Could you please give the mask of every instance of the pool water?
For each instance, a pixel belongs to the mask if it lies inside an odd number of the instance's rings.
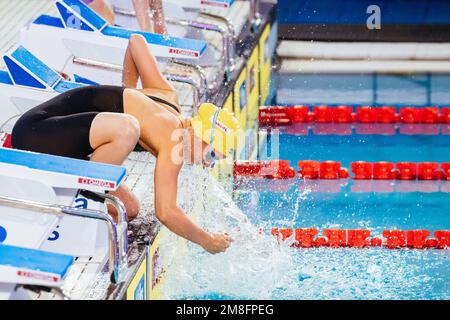
[[[370,162],[383,161],[398,162],[402,161],[421,162],[431,161],[434,162],[450,162],[450,135],[404,135],[399,133],[394,135],[366,135],[362,134],[340,135],[319,135],[311,132],[307,135],[289,134],[281,134],[279,137],[279,159],[290,160],[291,164],[296,166],[299,160],[304,160],[311,159],[321,161],[332,160],[341,162],[343,166],[349,168],[351,162],[360,160]],[[273,158],[270,153],[271,147],[269,147],[267,156],[261,157],[263,159],[269,159]]]
[[[450,230],[450,181],[357,181],[349,179],[308,181],[298,178],[283,180],[270,180],[259,178],[238,178],[232,199],[212,180],[206,177],[202,181],[211,190],[206,197],[199,199],[207,213],[198,219],[201,225],[211,231],[229,232],[235,241],[227,252],[217,255],[209,255],[196,246],[188,243],[186,253],[171,258],[172,275],[168,274],[166,286],[166,298],[209,299],[450,299],[450,250],[422,249],[352,248],[291,248],[292,239],[280,243],[269,233],[272,227],[303,228],[317,228],[322,236],[324,229],[369,229],[372,236],[380,236],[383,230],[399,229],[404,230],[424,229],[429,230]],[[392,127],[387,134],[362,134],[355,128],[337,128],[338,134],[318,133],[317,128],[297,128],[291,127],[280,128],[280,136],[270,136],[262,142],[271,150],[271,144],[279,142],[279,151],[261,155],[261,159],[288,159],[296,170],[298,160],[336,160],[348,169],[352,161],[425,161],[450,162],[450,137],[443,128],[420,128],[419,132]],[[377,77],[375,87],[373,75],[347,76],[315,76],[295,75],[278,79],[278,104],[340,104],[363,105],[369,104],[424,105],[431,103],[443,105],[450,100],[450,76]],[[168,251],[174,245],[169,241],[164,242]]]

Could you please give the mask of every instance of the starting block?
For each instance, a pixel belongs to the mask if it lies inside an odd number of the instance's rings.
[[[33,250],[41,250],[55,254],[78,257],[85,257],[102,268],[107,262],[114,281],[118,280],[120,267],[126,259],[127,245],[127,230],[126,213],[122,204],[104,192],[116,190],[125,178],[126,171],[124,167],[103,164],[80,160],[10,149],[0,148],[0,245],[18,247]],[[114,204],[119,213],[117,225],[107,213],[106,203]],[[0,267],[0,283],[4,271]],[[34,251],[28,252],[34,257]]]
[[[5,71],[0,70],[0,125],[4,132],[10,133],[16,120],[22,114],[39,104],[52,98],[61,93],[84,85],[84,84],[66,81],[56,72],[49,67],[23,47],[19,46],[3,57],[7,70]]]
[[[5,245],[0,245],[0,299],[5,300],[11,298],[14,293],[15,285],[30,286],[43,286],[49,288],[60,288],[68,272],[74,261],[74,257],[66,255],[57,254],[43,251]],[[11,290],[4,290],[8,288]]]
[[[210,31],[221,34],[221,37],[233,37],[223,27],[217,24],[217,17],[220,21],[225,18],[213,14],[215,18],[211,23],[198,19],[203,16],[200,10],[205,9],[220,9],[220,12],[226,12],[235,1],[199,1],[201,0],[191,1],[165,0],[162,2],[167,31],[170,36],[189,38],[208,42],[205,38],[203,31]],[[132,1],[126,0],[111,0],[110,2],[114,9],[116,24],[123,27],[137,30],[141,29],[136,18],[136,12]],[[222,52],[215,52],[214,46],[208,46],[202,59],[196,63],[203,66],[216,65],[220,62],[215,57],[220,57],[227,52],[231,48],[222,48]],[[229,41],[225,40],[223,45],[228,46],[232,45]]]
[[[79,0],[57,0],[55,4],[60,17],[54,17],[46,15],[42,15],[21,30],[20,43],[43,61],[47,62],[52,68],[70,75],[77,75],[102,84],[121,84],[121,74],[117,71],[121,70],[129,38],[133,34],[140,34],[145,38],[152,52],[156,57],[165,58],[188,59],[197,62],[202,56],[207,47],[207,43],[199,40],[183,38],[171,37],[107,25],[106,21]]]

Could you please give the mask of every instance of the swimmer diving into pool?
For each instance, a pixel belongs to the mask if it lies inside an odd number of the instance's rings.
[[[234,146],[237,121],[231,113],[208,103],[202,104],[197,115],[189,119],[182,118],[179,112],[180,108],[176,91],[164,77],[158,68],[156,60],[149,50],[145,39],[139,35],[133,35],[130,39],[124,61],[123,86],[87,86],[68,91],[24,113],[15,124],[12,134],[12,144],[14,148],[117,165],[121,165],[138,144],[157,157],[154,175],[155,205],[156,217],[171,231],[201,246],[210,253],[221,253],[229,247],[231,240],[226,234],[211,234],[196,225],[177,205],[177,184],[179,173],[183,163],[202,164],[207,167],[213,166],[215,159],[225,158]],[[110,193],[121,199],[125,205],[129,219],[135,218],[139,212],[139,203],[135,196],[123,185],[116,191]],[[143,89],[139,90],[135,88],[140,77]]]

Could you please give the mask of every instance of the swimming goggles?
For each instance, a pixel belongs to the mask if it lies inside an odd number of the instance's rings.
[[[215,164],[216,156],[213,146],[215,130],[219,114],[221,110],[220,108],[217,108],[217,110],[214,115],[213,118],[211,131],[210,142],[210,166],[208,167],[213,168],[214,168]]]

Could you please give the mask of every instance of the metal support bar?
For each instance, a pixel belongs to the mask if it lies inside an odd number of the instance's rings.
[[[228,62],[230,66],[230,74],[233,70],[234,72],[235,64],[235,46],[236,34],[234,26],[232,22],[226,17],[210,13],[204,12],[199,13],[203,16],[220,21],[222,23],[226,26],[227,32],[227,39],[225,40],[227,43],[226,47],[228,48]],[[228,74],[227,77],[228,79]]]
[[[76,64],[84,66],[94,67],[105,70],[112,71],[120,72],[124,69],[123,68],[122,66],[110,63],[103,62],[90,59],[74,57],[73,59],[73,63]]]
[[[176,65],[188,68],[195,72],[196,72],[200,79],[201,83],[200,87],[204,88],[203,89],[203,97],[205,101],[208,100],[208,96],[209,94],[208,90],[212,90],[214,89],[216,85],[215,84],[210,86],[208,84],[207,78],[203,69],[203,68],[195,64],[183,61],[181,61],[174,59],[168,59],[169,62],[175,65]]]
[[[261,22],[261,18],[259,10],[259,0],[250,0],[250,14],[249,18],[251,23],[252,28],[252,32],[255,32],[257,29]]]
[[[117,229],[121,231],[122,237],[119,242],[119,251],[121,259],[121,263],[124,264],[127,262],[128,242],[128,234],[127,236],[128,227],[127,214],[125,206],[122,201],[118,198],[109,194],[105,194],[96,192],[92,192],[97,196],[105,200],[105,204],[109,204],[113,206],[116,210],[118,214],[118,225]]]
[[[208,13],[200,13],[206,16],[220,21],[226,25],[227,30],[220,26],[191,20],[181,19],[176,19],[166,16],[165,21],[170,24],[193,28],[208,31],[216,32],[222,34],[223,50],[223,61],[224,75],[227,82],[231,80],[231,74],[235,67],[235,52],[234,48],[235,32],[233,24],[228,19],[224,17]],[[136,12],[133,10],[129,10],[115,7],[113,11],[117,14],[132,17],[136,17]]]
[[[181,19],[176,19],[167,17],[165,22],[175,25],[186,27],[190,27],[196,29],[207,31],[215,32],[220,34],[222,38],[222,44],[223,66],[224,71],[223,72],[227,81],[230,81],[231,73],[235,69],[234,60],[234,33],[230,32],[221,26],[197,21]]]
[[[196,113],[200,102],[201,90],[200,86],[194,81],[191,78],[171,73],[164,73],[165,77],[170,81],[175,82],[187,84],[193,87],[193,102],[194,114]]]
[[[63,300],[71,300],[70,295],[64,291],[64,290],[59,287],[51,287],[32,285],[26,285],[18,284],[15,288],[15,290],[22,288],[22,289],[31,291],[37,294],[41,293],[41,291],[42,291],[55,294],[55,295],[60,297]]]
[[[56,205],[52,205],[26,200],[0,196],[0,206],[4,206],[21,209],[63,217],[67,215],[72,216],[85,218],[104,221],[107,224],[109,233],[109,264],[108,262],[109,272],[113,283],[117,283],[119,281],[120,269],[122,262],[121,252],[118,249],[120,245],[117,233],[117,228],[115,223],[110,215],[101,211],[77,208],[66,206]]]

